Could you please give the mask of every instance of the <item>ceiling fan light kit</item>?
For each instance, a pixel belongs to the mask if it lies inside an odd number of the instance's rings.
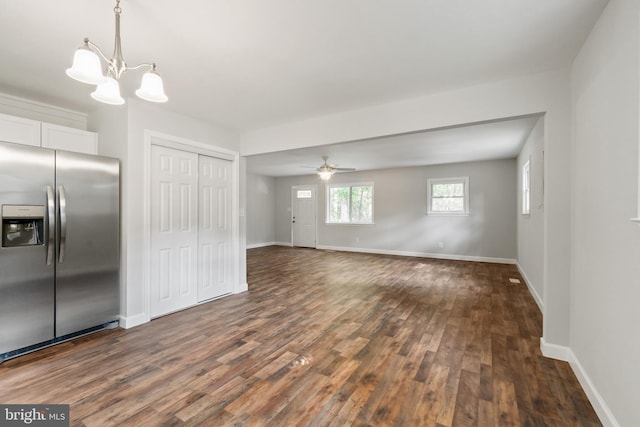
[[[329,180],[332,176],[334,172],[334,171],[324,168],[321,167],[319,171],[318,172],[319,177],[323,180],[325,181]]]
[[[135,92],[138,97],[147,101],[159,103],[169,101],[164,91],[163,82],[157,71],[155,63],[145,63],[130,67],[125,62],[122,54],[120,30],[120,19],[121,9],[119,5],[120,0],[116,0],[116,4],[114,8],[115,18],[115,39],[114,52],[112,58],[108,58],[99,47],[86,38],[84,40],[84,45],[77,49],[75,53],[72,66],[65,71],[69,77],[86,84],[96,85],[96,89],[90,96],[97,101],[112,105],[121,105],[125,102],[120,93],[119,78],[127,71],[142,68],[150,68],[142,77],[141,87]],[[107,65],[106,77],[103,73],[101,59],[105,61]]]
[[[355,168],[339,168],[334,165],[327,163],[328,157],[324,155],[322,158],[324,162],[321,166],[316,169],[317,172],[321,180],[328,181],[336,171],[355,171]]]

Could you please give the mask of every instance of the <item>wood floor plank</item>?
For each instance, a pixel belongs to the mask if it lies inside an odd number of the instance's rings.
[[[544,358],[539,351],[542,316],[514,265],[508,265],[340,252],[284,247],[266,247],[247,251],[248,291],[175,313],[129,330],[103,331],[0,364],[0,403],[70,403],[73,426],[436,426],[597,426],[601,424],[567,363]],[[521,284],[512,284],[508,278],[520,278]]]

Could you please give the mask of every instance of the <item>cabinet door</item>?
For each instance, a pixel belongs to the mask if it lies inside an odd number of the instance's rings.
[[[89,154],[98,154],[98,135],[97,133],[46,123],[42,123],[42,147],[50,148]]]
[[[40,122],[28,119],[1,114],[0,115],[0,141],[40,147]]]

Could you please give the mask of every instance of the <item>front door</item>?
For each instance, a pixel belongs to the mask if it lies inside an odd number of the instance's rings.
[[[316,248],[316,218],[317,214],[316,203],[316,186],[294,186],[292,189],[292,240],[293,246]]]

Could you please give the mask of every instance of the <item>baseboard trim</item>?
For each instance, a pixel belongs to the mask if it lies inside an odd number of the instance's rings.
[[[246,292],[248,291],[248,283],[246,282],[244,283],[242,283],[237,286],[235,292],[234,290],[234,294],[236,294]]]
[[[571,351],[569,347],[548,343],[546,342],[544,337],[540,337],[540,348],[543,356],[550,358],[567,362],[569,362],[571,355]]]
[[[543,302],[542,300],[529,279],[528,278],[525,272],[518,262],[516,265],[518,269],[520,274],[524,280],[527,287],[530,293],[533,297],[541,312],[543,312]]]
[[[270,246],[276,245],[276,242],[272,242],[274,241],[270,242],[256,243],[251,244],[247,244],[246,247],[247,249],[251,249]]]
[[[541,340],[541,349],[543,356],[568,362],[593,407],[600,420],[605,427],[621,427],[603,398],[598,391],[578,359],[569,347],[547,343],[542,337]]]
[[[387,250],[363,248],[343,247],[336,246],[318,245],[316,249],[353,252],[368,253],[386,255],[390,255],[416,257],[440,259],[464,261],[485,262],[489,263],[510,264],[517,264],[515,259],[502,258],[484,257],[463,255],[451,254],[441,254],[417,252],[405,251]]]
[[[145,313],[141,313],[136,315],[128,317],[120,316],[120,327],[125,329],[129,329],[140,325],[149,322],[150,320]]]
[[[291,242],[274,242],[274,245],[279,246],[284,246],[291,247],[293,246]]]
[[[604,400],[597,390],[578,359],[572,351],[571,352],[572,360],[569,361],[570,365],[593,407],[596,413],[605,427],[620,427],[620,425]]]

